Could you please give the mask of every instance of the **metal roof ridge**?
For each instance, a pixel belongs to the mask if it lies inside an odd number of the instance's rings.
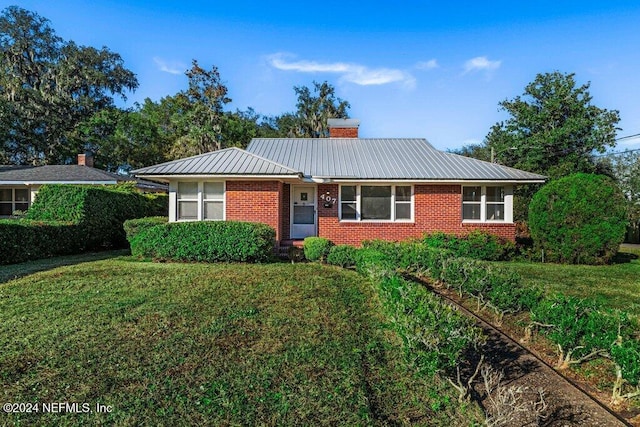
[[[238,148],[238,151],[239,150],[256,158],[257,159],[261,160],[282,168],[297,174],[303,173],[300,171],[298,171],[285,165],[279,163],[264,157],[258,155],[247,150],[243,150]],[[230,147],[232,148],[236,148],[238,147]]]
[[[166,166],[173,164],[179,163],[180,162],[184,162],[198,158],[214,155],[218,155],[220,153],[227,151],[235,150],[246,151],[236,147],[228,147],[223,149],[211,151],[204,153],[183,158],[179,159],[172,160],[158,164],[144,167],[136,169],[131,171],[131,173],[136,173],[141,170],[153,167],[157,167]]]

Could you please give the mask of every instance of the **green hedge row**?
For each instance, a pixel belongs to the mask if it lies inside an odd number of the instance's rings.
[[[124,222],[123,227],[128,241],[131,241],[133,237],[140,233],[143,230],[160,225],[168,223],[168,217],[164,216],[154,216],[150,217],[147,217],[131,219]]]
[[[3,243],[3,250],[0,254],[0,264],[10,264],[24,261],[97,249],[126,247],[127,243],[123,223],[126,219],[157,215],[166,215],[168,208],[168,199],[167,195],[149,196],[138,193],[129,186],[111,186],[47,185],[41,187],[34,202],[23,219],[0,221],[0,239]]]
[[[371,248],[362,248],[355,251],[355,268],[369,277],[378,291],[379,296],[392,327],[402,339],[407,361],[413,365],[419,372],[430,375],[441,374],[455,381],[457,367],[468,352],[478,348],[485,340],[479,328],[475,327],[472,320],[460,314],[450,305],[444,302],[418,283],[404,279],[389,260],[385,252]]]
[[[148,227],[141,230],[130,239],[131,251],[134,256],[150,257],[159,260],[215,262],[266,262],[272,258],[275,242],[275,230],[265,224],[235,221],[208,221],[204,222],[180,222]]]
[[[27,220],[14,220],[6,219],[0,221],[0,242],[2,242],[2,249],[0,257],[0,264],[6,264],[17,263],[35,259],[50,257],[60,255],[78,253],[83,245],[80,244],[83,232],[82,228],[76,224],[65,222],[58,222],[52,221],[46,222]]]

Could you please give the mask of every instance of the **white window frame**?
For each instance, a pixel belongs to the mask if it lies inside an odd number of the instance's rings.
[[[7,201],[0,201],[0,204],[5,205],[11,205],[11,213],[8,215],[0,215],[2,217],[7,217],[12,216],[15,211],[17,211],[16,204],[27,204],[27,209],[21,210],[24,211],[28,210],[31,204],[31,198],[30,189],[27,187],[1,187],[2,190],[11,190],[11,200]],[[27,192],[27,201],[20,201],[16,200],[16,190],[23,190]]]
[[[469,184],[461,187],[461,214],[462,222],[467,223],[513,223],[513,187],[506,184],[487,185],[477,184]],[[464,187],[481,187],[481,198],[479,202],[464,201]],[[469,204],[480,204],[480,219],[464,219],[464,206]],[[494,188],[497,187],[502,187],[504,192],[504,202],[487,201],[487,188]],[[503,205],[504,219],[487,219],[487,205]]]
[[[338,192],[339,192],[338,217],[340,222],[351,222],[374,223],[380,222],[383,223],[410,223],[414,222],[415,215],[414,202],[415,187],[411,184],[368,183],[356,184],[346,184],[340,184]],[[391,196],[390,200],[391,206],[391,219],[362,219],[361,210],[362,203],[361,187],[364,186],[391,187]],[[342,186],[356,186],[356,219],[342,219]],[[397,203],[410,203],[410,212],[411,214],[409,219],[396,219],[396,209]],[[411,187],[411,195],[410,202],[396,202],[396,187]],[[352,201],[344,201],[346,203]]]
[[[205,181],[181,181],[175,182],[174,188],[175,194],[175,205],[173,208],[173,212],[175,216],[175,221],[178,222],[201,221],[226,221],[226,181],[214,180],[207,180]],[[222,219],[204,219],[204,209],[206,201],[222,201],[222,212],[223,214]],[[197,201],[197,219],[181,219],[179,215],[179,207],[181,201]],[[221,182],[223,185],[223,193],[221,198],[211,198],[205,199],[204,190],[204,186],[205,182]],[[196,199],[181,199],[179,191],[179,184],[182,182],[197,182],[197,195]]]

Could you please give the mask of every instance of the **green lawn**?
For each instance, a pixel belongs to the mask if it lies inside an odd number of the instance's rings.
[[[450,396],[449,388],[437,381],[416,377],[404,363],[398,338],[385,327],[377,298],[368,282],[354,272],[313,264],[281,264],[259,265],[231,264],[170,264],[143,262],[124,256],[88,262],[72,258],[69,265],[42,271],[0,284],[0,402],[69,402],[112,405],[112,413],[0,414],[0,424],[75,425],[97,424],[122,425],[329,425],[469,425],[480,419],[477,407],[460,407]],[[48,268],[30,263],[12,267],[11,276]]]
[[[544,263],[514,262],[504,262],[498,263],[519,273],[522,277],[525,284],[539,285],[549,294],[557,292],[567,295],[597,298],[610,307],[626,310],[640,317],[640,251],[625,249],[618,255],[619,262],[611,265],[596,266],[564,265]]]

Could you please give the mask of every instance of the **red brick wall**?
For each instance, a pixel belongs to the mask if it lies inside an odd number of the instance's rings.
[[[414,185],[414,211],[415,223],[340,222],[338,218],[338,202],[329,208],[325,208],[319,199],[318,204],[318,232],[319,236],[328,238],[337,244],[359,245],[362,240],[373,239],[381,239],[397,241],[413,237],[421,237],[424,233],[438,231],[458,235],[464,235],[477,229],[491,233],[515,241],[515,224],[478,224],[462,223],[461,212],[461,185]],[[318,195],[328,193],[339,201],[339,186],[335,184],[320,184],[318,188]]]
[[[282,202],[282,192],[283,183],[275,181],[226,181],[226,219],[257,222],[261,222],[273,227],[276,231],[276,241],[278,242],[282,239],[283,211],[281,208]]]
[[[358,138],[358,128],[356,127],[354,128],[330,128],[329,130],[331,139],[332,138]]]

